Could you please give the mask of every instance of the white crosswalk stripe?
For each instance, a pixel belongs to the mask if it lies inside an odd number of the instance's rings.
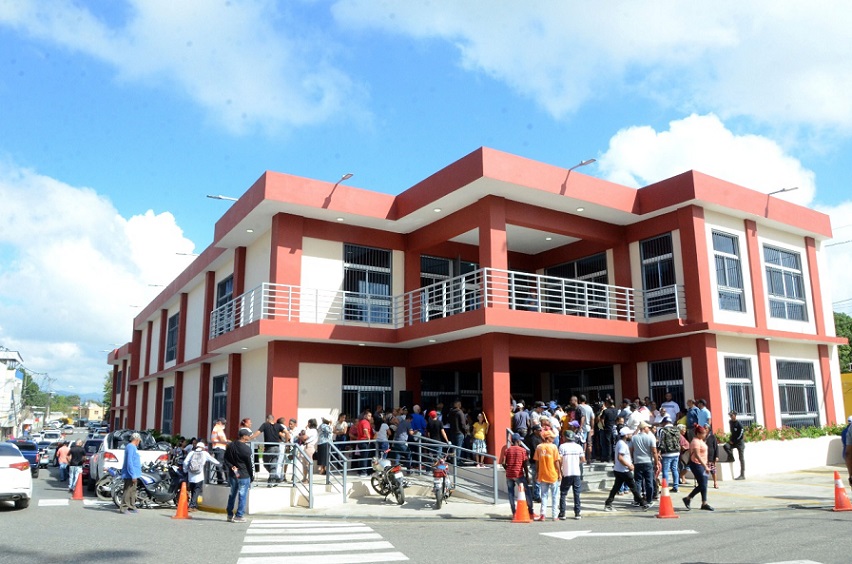
[[[351,523],[336,521],[264,520],[253,520],[247,530],[238,564],[349,564],[404,561],[409,559],[371,528],[361,523]]]
[[[38,499],[38,507],[55,506],[68,506],[70,500],[66,498],[64,499]]]

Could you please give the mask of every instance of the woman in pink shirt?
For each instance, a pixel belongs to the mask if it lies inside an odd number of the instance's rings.
[[[694,437],[690,444],[689,455],[689,466],[690,470],[697,480],[697,485],[689,495],[682,499],[687,511],[691,509],[690,505],[693,497],[700,493],[702,502],[701,510],[714,511],[714,508],[707,503],[707,487],[709,470],[707,445],[704,440],[707,432],[704,427],[695,424],[694,431]]]

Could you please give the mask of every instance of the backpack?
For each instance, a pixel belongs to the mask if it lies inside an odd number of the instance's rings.
[[[189,471],[194,474],[200,473],[202,470],[202,463],[194,452],[191,456],[190,461],[188,467]]]
[[[680,453],[680,433],[676,427],[664,427],[661,432],[660,449],[663,454],[670,453]]]

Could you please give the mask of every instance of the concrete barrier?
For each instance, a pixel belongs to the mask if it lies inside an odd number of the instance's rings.
[[[825,436],[816,438],[801,438],[789,440],[776,440],[753,442],[748,442],[745,447],[746,477],[760,476],[804,470],[820,466],[842,464],[842,444],[839,436]],[[731,480],[739,475],[740,464],[738,460],[732,463],[727,461],[727,456],[721,444],[719,444],[720,461],[717,465],[717,477],[721,480]],[[738,454],[735,449],[734,456]]]

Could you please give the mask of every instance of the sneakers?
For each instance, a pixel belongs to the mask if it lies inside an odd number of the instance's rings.
[[[227,522],[233,522],[234,517],[230,515],[228,516],[227,517]]]
[[[683,501],[684,504],[687,511],[691,510],[690,503],[691,505],[691,499],[688,497],[684,497],[682,501]]]
[[[678,488],[676,487],[674,487],[670,489],[670,493],[678,493]]]
[[[248,521],[243,517],[233,517],[232,522],[237,523],[244,523]]]
[[[561,519],[557,517],[555,517],[554,516],[553,521],[565,520],[565,519],[563,516]]]
[[[540,514],[535,520],[541,522],[547,521],[546,520],[546,518],[544,514]]]
[[[740,477],[738,477],[734,479],[738,481],[742,480],[745,480],[745,476],[743,475],[738,476]]]
[[[711,506],[710,505],[705,503],[706,504],[702,504],[700,508],[702,510],[711,511],[711,512],[716,510]]]
[[[604,511],[609,512],[613,512],[614,510],[612,506],[613,505],[605,505],[604,510]]]
[[[581,520],[582,518],[583,517],[579,514],[577,514],[574,516],[574,520]]]
[[[634,500],[631,504],[632,507],[643,507],[644,505],[643,503],[635,501]]]
[[[566,518],[565,514],[559,514],[557,518],[559,520],[566,520]]]

